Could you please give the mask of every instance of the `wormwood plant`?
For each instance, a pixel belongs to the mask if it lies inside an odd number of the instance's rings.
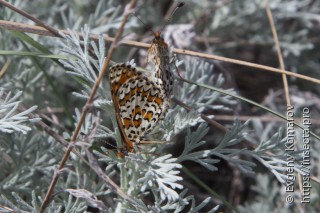
[[[177,102],[172,101],[170,111],[164,120],[148,135],[148,139],[165,143],[139,145],[137,153],[125,153],[123,159],[116,155],[122,143],[111,98],[108,76],[100,83],[96,96],[87,114],[67,164],[61,172],[56,169],[80,119],[82,109],[101,71],[110,46],[105,41],[102,34],[114,35],[121,25],[125,5],[115,1],[81,2],[61,1],[33,1],[27,4],[23,1],[11,1],[16,7],[24,9],[54,27],[71,30],[62,34],[63,39],[34,36],[30,37],[25,34],[1,29],[0,34],[1,49],[0,94],[0,207],[1,211],[38,212],[54,173],[62,172],[46,212],[214,212],[218,211],[235,212],[297,212],[300,207],[309,212],[316,211],[319,195],[318,184],[313,184],[311,204],[304,206],[297,202],[289,205],[284,200],[284,190],[287,179],[286,124],[269,120],[265,123],[258,117],[245,122],[234,118],[240,113],[270,115],[244,105],[231,96],[242,91],[233,82],[225,67],[204,59],[171,54],[173,70],[179,69],[181,74],[189,83],[182,81],[175,71],[174,98],[188,105],[187,109]],[[263,15],[265,3],[258,1],[224,1],[210,2],[186,1],[186,8],[176,14],[173,23],[169,23],[162,33],[170,46],[210,53],[219,53],[237,58],[237,47],[247,54],[246,48],[271,47],[274,39],[264,26],[267,17]],[[318,44],[307,39],[314,34],[312,18],[306,14],[299,14],[290,34],[284,33],[280,39],[288,66],[300,71],[300,67],[292,57],[296,57]],[[320,5],[311,1],[271,1],[271,7],[281,21],[280,25],[287,26],[287,12],[305,10],[312,5],[312,12],[319,12]],[[143,69],[145,51],[119,45],[110,64],[127,63],[144,72],[152,72],[149,67]],[[140,1],[137,12],[143,20],[147,19],[151,23],[161,23],[170,4],[151,1]],[[148,37],[150,32],[143,32],[141,24],[135,17],[131,17],[126,24],[120,43],[129,38]],[[311,93],[301,95],[297,92],[293,101],[296,114],[300,113],[302,108],[307,106],[313,111],[317,111],[318,97]],[[284,103],[277,93],[270,92],[262,103],[276,112],[285,113]],[[216,119],[213,115],[227,113],[233,115],[232,121],[225,125],[227,131],[223,132],[204,119]],[[0,10],[0,19],[20,22],[29,22],[1,5]],[[303,155],[300,144],[293,153],[295,174],[306,174],[299,165]],[[316,51],[306,52],[310,58],[303,63],[310,68],[319,67],[312,59]],[[311,174],[316,175],[319,158],[312,154]],[[319,146],[316,140],[312,145],[312,151],[317,152]],[[230,39],[229,32],[235,32],[236,39]],[[220,93],[213,88],[222,89],[230,95]],[[296,137],[301,138],[302,131],[296,130]],[[92,38],[92,34],[99,34],[97,41]],[[308,101],[307,95],[313,95],[313,101]],[[259,20],[250,26],[247,21]],[[300,196],[298,189],[294,195]],[[35,9],[34,4],[43,10]]]

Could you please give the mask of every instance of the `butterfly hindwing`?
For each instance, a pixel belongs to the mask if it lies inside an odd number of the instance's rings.
[[[160,86],[159,82],[150,79],[141,72],[138,71],[129,65],[121,64],[117,64],[110,69],[110,73],[111,89],[116,111],[119,117],[118,121],[120,121],[125,135],[131,142],[138,143],[146,134],[152,130],[155,126],[164,116],[169,107],[168,101],[165,97],[165,95]]]

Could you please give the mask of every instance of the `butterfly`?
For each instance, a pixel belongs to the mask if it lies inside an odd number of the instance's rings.
[[[169,59],[169,54],[168,45],[161,36],[161,32],[155,32],[153,40],[147,54],[147,63],[149,58],[153,64],[153,72],[147,76],[145,72],[137,71],[135,67],[125,64],[116,64],[110,68],[110,76],[111,94],[115,109],[116,116],[121,135],[129,152],[134,152],[134,144],[138,144],[143,140],[144,136],[154,129],[158,122],[164,118],[170,106],[169,99],[172,92],[173,82],[174,78],[170,68]]]

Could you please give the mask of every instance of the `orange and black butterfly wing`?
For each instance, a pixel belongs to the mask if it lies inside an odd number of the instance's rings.
[[[117,116],[118,123],[129,149],[133,147],[132,143],[139,143],[142,137],[143,137],[154,128],[157,123],[162,119],[169,107],[168,101],[160,86],[159,80],[151,80],[130,66],[122,64],[112,67],[110,72],[111,88],[112,94]]]
[[[136,76],[136,69],[130,66],[131,65],[120,64],[116,64],[110,68],[110,76],[111,94],[115,109],[116,117],[119,129],[120,129],[120,133],[129,150],[130,151],[134,151],[132,141],[129,140],[125,134],[125,132],[123,128],[123,124],[120,113],[119,106],[119,102],[118,95],[120,87],[126,82],[130,79]]]

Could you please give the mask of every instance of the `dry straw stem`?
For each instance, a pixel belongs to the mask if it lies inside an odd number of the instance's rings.
[[[11,63],[11,62],[9,59],[0,70],[0,79],[1,79],[3,75],[4,75],[8,68]]]
[[[8,207],[1,205],[0,206],[0,210],[6,210],[3,212],[14,212],[14,210]]]
[[[77,151],[73,149],[76,139],[81,127],[87,112],[88,108],[91,104],[101,81],[106,71],[112,55],[116,48],[118,40],[121,36],[123,30],[131,11],[136,5],[137,0],[132,0],[130,5],[127,6],[124,12],[124,18],[120,27],[114,39],[113,40],[103,67],[101,72],[92,90],[92,92],[85,106],[80,119],[70,143],[66,142],[61,136],[56,133],[44,123],[41,121],[37,122],[37,125],[41,126],[46,132],[67,148],[67,150],[60,164],[59,170],[55,174],[41,207],[40,208],[40,212],[44,212],[46,208],[50,202],[52,192],[58,180],[61,170],[64,166],[68,157],[72,151],[85,163],[92,169],[93,169],[100,178],[105,181],[105,182],[110,189],[114,191],[120,196],[126,200],[130,201],[132,203],[136,202],[125,193],[106,175],[103,172],[95,160],[92,155],[87,154],[89,158],[90,163],[85,160]],[[45,28],[50,34],[55,36],[60,37],[59,31],[49,26],[25,12],[4,1],[0,0],[0,2],[10,8],[24,16],[32,20]],[[36,115],[29,114],[30,118],[34,118]],[[6,71],[6,66],[2,70]]]
[[[180,54],[193,56],[212,60],[216,60],[245,66],[252,67],[254,68],[286,75],[295,77],[316,83],[320,85],[320,80],[318,79],[296,73],[267,66],[243,61],[210,54],[202,53],[188,50],[173,48],[173,52]],[[36,34],[48,36],[56,36],[48,30],[43,27],[34,26],[26,24],[1,20],[0,21],[0,28],[11,30]],[[125,45],[140,48],[149,48],[150,44],[135,41],[125,40],[119,45]],[[107,35],[104,35],[104,39],[108,42],[113,42],[115,38],[111,37]],[[90,38],[97,41],[99,36],[94,34],[91,34]],[[68,36],[69,32],[65,30],[59,30]],[[81,33],[78,33],[79,37],[82,38]]]
[[[201,113],[200,114],[201,118],[203,119],[209,124],[213,127],[214,127],[225,133],[228,131],[227,128],[215,121],[211,119],[205,115]],[[171,100],[175,103],[182,107],[187,111],[188,111],[188,112],[192,110],[192,108],[181,101],[174,97],[172,97]]]
[[[88,155],[88,151],[86,153],[89,159],[89,163],[75,148],[71,151],[78,156],[78,157],[102,179],[108,187],[110,189],[126,200],[130,201],[131,203],[135,203],[135,201],[130,198],[123,190],[106,175],[102,171],[97,164],[96,160],[91,156],[93,155]],[[54,131],[53,131],[51,127],[50,127],[42,121],[38,121],[37,120],[36,125],[43,129],[46,133],[52,137],[58,142],[66,148],[68,147],[69,142],[67,141],[62,137]],[[30,119],[38,118],[37,114],[29,113],[28,115]],[[27,107],[19,107],[20,112],[21,111],[25,111]]]
[[[39,25],[42,26],[49,31],[54,35],[60,37],[59,31],[54,28],[50,27],[52,26],[47,25],[40,20],[36,18],[28,13],[22,10],[7,2],[3,0],[0,0],[0,4],[2,4],[16,12],[29,19],[33,21]]]
[[[278,58],[281,70],[285,70],[284,63],[282,55],[278,37],[274,22],[272,14],[270,7],[269,0],[267,0],[265,1],[266,5],[266,10],[268,18],[272,32],[273,36],[277,51]],[[285,74],[282,74],[283,83],[286,99],[287,106],[290,106],[291,104],[290,98],[288,85],[287,78]],[[302,178],[301,174],[297,173],[298,178],[298,182],[299,188],[301,194],[303,193]]]
[[[241,121],[245,121],[255,119],[261,120],[259,121],[263,122],[274,122],[283,123],[287,122],[287,121],[275,116],[270,115],[264,116],[241,116],[237,115],[236,118]],[[235,117],[235,115],[215,115],[214,118],[215,120],[226,121],[234,121]],[[320,125],[320,121],[315,119],[310,119],[311,123],[314,125]],[[295,121],[298,122],[303,122],[303,118],[295,118]]]
[[[277,51],[278,58],[281,70],[285,70],[284,63],[282,55],[278,37],[274,22],[272,14],[270,7],[269,0],[266,0],[266,10],[268,18],[272,32],[275,44]],[[282,74],[283,84],[285,92],[286,97],[286,101],[287,105],[291,105],[291,103],[289,93],[287,78],[285,74]]]
[[[95,83],[95,84],[92,89],[92,91],[84,107],[79,121],[77,124],[76,128],[69,144],[67,151],[66,151],[60,164],[58,170],[58,172],[55,172],[54,176],[51,183],[47,193],[40,209],[40,213],[43,213],[48,205],[50,201],[52,193],[59,178],[60,174],[60,172],[64,167],[71,152],[72,151],[79,132],[84,121],[90,105],[91,105],[100,83],[104,76],[112,56],[112,55],[116,49],[118,40],[119,40],[122,34],[125,25],[127,21],[130,14],[130,11],[136,6],[137,0],[132,0],[130,4],[126,6],[126,8],[124,12],[124,17],[120,26],[116,34],[115,38],[110,47],[108,53],[101,71],[99,76]]]

